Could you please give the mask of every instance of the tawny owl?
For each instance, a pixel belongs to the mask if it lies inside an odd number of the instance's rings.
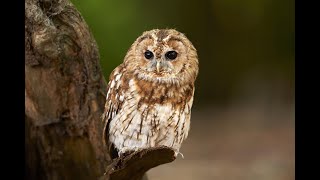
[[[174,149],[177,155],[183,141],[187,138],[190,125],[191,110],[195,88],[194,83],[198,74],[198,56],[195,48],[185,35],[173,29],[154,29],[143,33],[132,45],[125,56],[124,62],[114,69],[109,78],[107,90],[105,109],[103,116],[105,122],[104,133],[104,139],[110,149],[112,158],[128,153],[147,148],[161,146],[163,145]]]

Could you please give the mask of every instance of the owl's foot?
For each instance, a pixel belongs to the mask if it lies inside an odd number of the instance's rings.
[[[178,154],[179,156],[179,153],[184,160],[184,156],[181,152],[177,151],[175,153],[176,158]]]
[[[135,150],[128,150],[124,151],[119,151],[118,154],[118,158],[122,159],[129,155],[130,155],[130,154],[135,152]]]
[[[112,170],[115,170],[123,166],[124,159],[129,155],[134,152],[132,151],[127,151],[123,152],[118,151],[118,156],[112,159],[112,163],[108,166],[112,167]]]
[[[118,151],[118,157],[124,157],[129,155],[135,152],[141,151],[142,150],[146,148],[136,147],[127,148],[129,147],[126,148],[122,148],[122,150]]]

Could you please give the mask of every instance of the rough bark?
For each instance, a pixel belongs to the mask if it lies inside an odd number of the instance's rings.
[[[96,44],[84,20],[74,7],[67,1],[60,0],[53,1],[25,0],[25,51],[26,55],[25,64],[25,91],[26,155],[28,167],[27,174],[30,179],[37,177],[41,179],[93,179],[100,175],[106,165],[108,159],[101,140],[101,128],[102,124],[100,116],[103,111],[104,97],[102,93],[105,88],[105,83],[99,65],[99,56]]]
[[[106,83],[103,77],[99,63],[99,55],[97,45],[84,20],[72,4],[67,0],[25,0],[25,104],[25,147],[26,167],[25,178],[34,180],[41,179],[55,180],[74,179],[109,179],[116,180],[131,177],[138,179],[149,169],[161,164],[170,162],[175,159],[173,152],[170,148],[160,147],[148,150],[144,150],[128,156],[123,159],[115,159],[111,165],[107,149],[102,142],[102,124],[101,117],[104,107]]]

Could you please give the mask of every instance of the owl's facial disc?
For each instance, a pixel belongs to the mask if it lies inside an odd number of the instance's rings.
[[[183,34],[171,29],[169,30],[160,30],[156,29],[144,33],[139,37],[128,51],[125,62],[127,65],[127,70],[133,72],[140,79],[141,79],[153,82],[154,81],[163,83],[178,84],[182,84],[187,82],[191,79],[195,79],[198,69],[198,63],[196,50],[188,39]]]

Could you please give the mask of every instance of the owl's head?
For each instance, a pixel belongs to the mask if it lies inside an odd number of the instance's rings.
[[[133,73],[137,78],[152,82],[176,84],[182,84],[194,82],[198,73],[198,58],[196,50],[192,44],[185,35],[173,29],[154,29],[143,33],[132,45],[128,51],[124,61],[127,70]]]

